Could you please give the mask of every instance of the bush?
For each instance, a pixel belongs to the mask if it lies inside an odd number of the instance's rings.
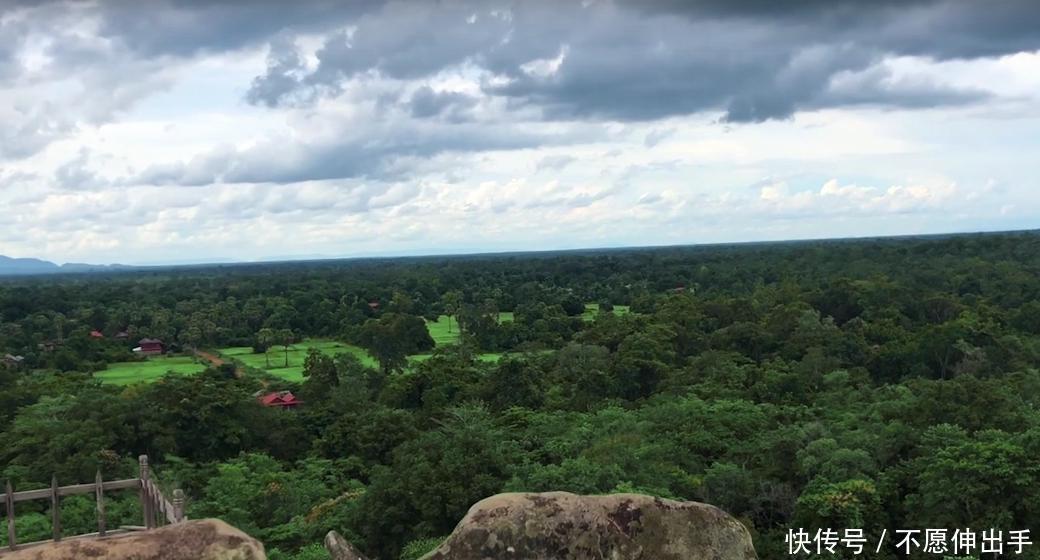
[[[447,537],[433,537],[429,538],[418,539],[410,542],[404,547],[399,558],[401,560],[417,560],[426,554],[438,547]]]

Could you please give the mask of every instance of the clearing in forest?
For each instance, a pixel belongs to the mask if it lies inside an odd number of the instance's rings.
[[[600,312],[599,305],[598,303],[586,303],[584,312],[582,315],[583,320],[588,321],[593,321]],[[612,312],[615,315],[624,315],[630,313],[630,308],[626,305],[614,305]]]
[[[110,363],[108,368],[95,373],[94,377],[105,383],[120,385],[128,385],[140,382],[153,382],[169,372],[186,375],[197,374],[207,367],[190,356],[154,356],[142,361]]]
[[[362,348],[352,345],[332,340],[314,339],[307,339],[288,346],[288,353],[282,346],[276,345],[271,347],[266,358],[264,353],[254,353],[252,347],[230,347],[217,350],[222,357],[239,361],[247,366],[263,370],[272,375],[292,382],[301,382],[305,379],[303,375],[303,366],[309,349],[314,348],[327,355],[333,356],[342,353],[350,353],[358,357],[362,363],[370,367],[378,367],[378,363]],[[285,366],[287,357],[289,367]]]

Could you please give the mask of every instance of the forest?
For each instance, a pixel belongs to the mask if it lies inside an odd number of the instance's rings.
[[[1012,233],[470,256],[379,259],[188,267],[0,279],[0,477],[20,490],[93,481],[98,469],[111,478],[134,476],[138,454],[149,454],[162,484],[185,489],[189,518],[219,517],[263,541],[273,560],[327,559],[319,543],[326,532],[335,528],[375,559],[415,559],[445,538],[473,503],[497,492],[562,490],[586,494],[629,492],[715,504],[739,518],[751,531],[760,559],[786,558],[789,528],[860,528],[876,543],[883,530],[941,528],[1040,530],[1040,233]],[[139,339],[161,339],[175,356],[226,347],[246,347],[261,360],[280,361],[279,349],[313,338],[362,347],[368,356],[312,350],[304,359],[301,383],[230,363],[119,386],[98,379],[110,364],[146,360],[131,351]],[[18,535],[49,537],[48,503],[18,504]],[[93,499],[80,496],[62,500],[67,534],[91,532]],[[257,393],[290,389],[303,403],[291,411],[259,405]],[[458,342],[436,345],[425,326],[446,316]],[[111,515],[129,520],[139,517],[134,495],[113,500]],[[889,541],[878,558],[905,558]],[[1036,548],[1018,557],[1040,558]]]

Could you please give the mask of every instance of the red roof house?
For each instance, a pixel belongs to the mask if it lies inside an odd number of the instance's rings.
[[[164,348],[163,341],[156,339],[146,338],[139,341],[139,346],[133,349],[134,352],[147,355],[163,354]]]
[[[260,396],[258,400],[262,405],[270,407],[277,407],[289,409],[294,408],[303,403],[289,391],[279,391]]]
[[[102,333],[98,330],[92,330],[89,334],[89,336],[93,338],[98,339],[104,338],[104,334]]]

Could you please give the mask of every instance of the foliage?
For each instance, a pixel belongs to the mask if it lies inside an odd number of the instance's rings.
[[[275,559],[325,558],[318,542],[334,528],[378,559],[415,558],[448,533],[476,500],[501,491],[636,492],[715,503],[749,524],[761,558],[784,557],[783,535],[792,526],[866,529],[988,527],[1009,530],[1040,526],[1040,370],[1040,235],[1022,234],[656,249],[517,256],[384,260],[205,268],[0,282],[0,354],[23,355],[24,364],[0,370],[1,475],[20,489],[45,488],[54,474],[63,484],[132,476],[137,454],[149,453],[160,477],[187,490],[190,516],[218,515],[265,541]],[[247,374],[238,379],[227,368],[160,377],[150,385],[101,383],[112,371],[145,369],[187,358],[136,361],[129,349],[145,335],[187,348],[217,349]],[[19,534],[49,536],[47,504],[19,504]],[[87,531],[93,523],[90,499],[65,498],[66,531]],[[290,389],[305,402],[293,412],[259,406],[257,392]],[[112,497],[109,510],[127,523],[139,518],[133,496]]]

